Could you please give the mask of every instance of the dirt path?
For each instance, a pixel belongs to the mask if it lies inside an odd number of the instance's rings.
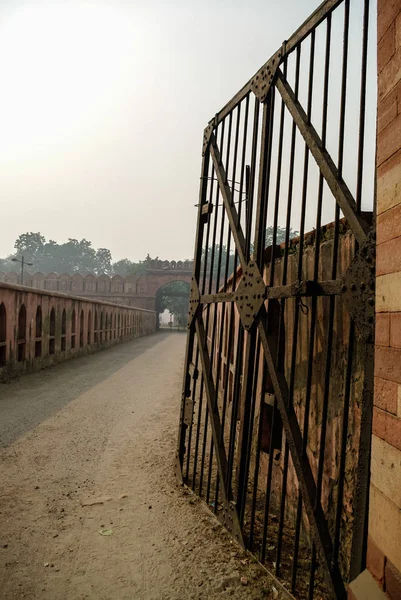
[[[185,336],[181,334],[159,334],[133,342],[29,376],[0,388],[0,472],[0,597],[9,600],[16,598],[51,600],[124,600],[238,598],[283,598],[281,590],[277,595],[272,582],[228,536],[204,505],[176,484],[173,469]],[[246,577],[247,585],[241,584],[241,577]]]

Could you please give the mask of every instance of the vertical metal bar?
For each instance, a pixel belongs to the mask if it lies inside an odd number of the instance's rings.
[[[312,300],[311,326],[308,353],[307,382],[306,388],[305,405],[303,428],[302,451],[306,455],[308,439],[309,417],[312,384],[314,344],[316,321],[316,296]],[[307,144],[305,144],[304,157],[303,184],[301,208],[300,231],[298,251],[298,264],[297,277],[298,281],[302,281],[303,251],[305,227],[309,164],[309,149]],[[302,496],[298,492],[298,500],[295,533],[295,546],[292,571],[292,586],[295,590],[296,580],[298,555],[300,531],[302,514]],[[308,103],[307,112],[309,123],[311,119],[314,66],[315,40],[315,32],[313,29],[311,36],[308,93]],[[299,314],[300,303],[296,302],[295,311]]]
[[[237,350],[236,354],[234,374],[234,384],[232,405],[228,454],[227,463],[227,474],[226,489],[230,498],[232,494],[232,474],[233,468],[237,422],[239,399],[239,394],[241,383],[242,363],[244,339],[244,330],[239,319],[238,321]],[[243,200],[243,193],[245,181],[245,169],[246,157],[247,137],[249,113],[249,94],[245,101],[245,111],[241,165],[241,169],[239,195],[238,218],[238,227],[241,222],[241,215]],[[236,250],[234,258],[234,267],[233,292],[236,286],[236,281],[238,258],[238,254]],[[236,315],[232,304],[232,316]]]
[[[256,343],[256,355],[254,360],[253,379],[251,394],[249,429],[247,437],[247,444],[245,458],[244,478],[240,520],[241,524],[243,524],[244,518],[248,486],[250,464],[251,458],[253,437],[252,434],[254,426],[255,414],[256,409],[257,391],[259,375],[261,343],[258,336]],[[255,516],[251,513],[251,521]]]
[[[293,121],[290,148],[289,182],[288,189],[286,223],[286,232],[283,262],[282,285],[287,285],[288,263],[290,240],[290,230],[292,203],[294,172],[296,133],[296,125]],[[277,543],[276,568],[279,572],[281,560],[282,542],[285,512],[286,495],[289,459],[289,449],[287,441],[285,443],[283,469],[282,490],[280,504],[280,513]],[[297,332],[296,337],[292,341],[289,394],[289,402],[293,403],[295,374],[295,370],[297,343]],[[300,66],[300,47],[298,46],[296,51],[295,84],[294,91],[296,98],[298,98],[299,88]],[[281,302],[280,313],[280,324],[283,324],[286,304],[284,298]],[[294,331],[298,332],[298,321],[294,325]]]
[[[203,402],[204,383],[203,378],[204,375],[202,371],[200,386],[198,415],[196,433],[196,437],[194,461],[194,470],[192,480],[192,489],[195,490],[199,447],[199,443],[201,423],[202,408]],[[202,295],[205,293],[207,277],[208,263],[209,241],[211,220],[210,215],[207,222],[205,241],[205,245],[203,257],[203,272],[200,286]],[[213,199],[214,183],[214,166],[211,162],[211,173],[208,200],[211,205]]]
[[[228,318],[227,320],[226,330],[228,326],[229,336],[227,347],[226,364],[226,371],[222,373],[224,378],[223,389],[222,415],[221,424],[221,431],[220,444],[224,444],[224,436],[226,413],[227,406],[228,380],[230,368],[230,360],[232,329],[228,324]],[[238,152],[239,134],[241,110],[241,103],[237,108],[237,116],[235,128],[233,164],[232,175],[232,201],[235,202],[235,195],[236,175]],[[227,286],[231,248],[231,231],[228,227],[226,250],[226,260],[224,276],[224,284],[223,288],[226,292]],[[226,312],[228,315],[228,307],[225,303],[222,308],[222,317],[220,333],[219,361],[220,366],[223,355],[223,338]],[[215,512],[217,512],[219,496],[219,487],[220,483],[219,476],[217,473],[215,496],[214,504]],[[232,303],[230,308],[231,314],[230,324],[232,323],[233,315],[233,305]],[[235,280],[235,275],[233,272],[233,283]],[[217,381],[220,378],[216,377]]]
[[[329,392],[329,383],[334,317],[334,305],[335,301],[332,297],[330,300],[330,312],[325,373],[324,391],[319,448],[319,455],[318,462],[315,507],[320,503],[324,462],[325,443],[327,423]],[[327,115],[330,63],[331,37],[331,25],[332,23],[331,14],[329,14],[326,23],[326,39],[323,96],[322,129],[322,142],[325,147],[326,143],[327,127]],[[319,177],[318,200],[315,237],[315,246],[314,269],[313,277],[316,282],[318,279],[319,260],[320,254],[321,222],[324,178],[320,172]],[[315,570],[316,568],[316,548],[314,543],[312,546],[312,554],[309,587],[309,599],[313,598]]]
[[[247,262],[249,262],[251,245],[251,234],[253,210],[253,204],[255,180],[257,154],[259,119],[259,111],[260,103],[255,96],[253,131],[252,145],[251,162],[251,169],[247,200],[248,204],[248,212],[247,226],[245,236],[245,241],[246,245],[245,252]]]
[[[197,420],[197,424],[195,440],[195,446],[194,461],[192,483],[192,490],[195,491],[198,459],[199,448],[200,430],[201,426],[202,410],[203,404],[204,382],[204,375],[202,370],[200,385],[199,399]]]
[[[182,479],[182,472],[185,450],[185,442],[187,426],[184,423],[184,416],[185,400],[189,392],[190,386],[189,365],[192,359],[195,332],[195,328],[192,324],[188,335],[184,363],[184,378],[182,392],[180,416],[177,449],[177,477]],[[204,225],[202,217],[202,210],[203,206],[206,202],[208,183],[208,175],[210,154],[208,147],[202,159],[201,176],[201,182],[199,196],[199,201],[196,232],[194,258],[194,278],[198,283],[199,279],[202,251],[203,231]]]
[[[332,561],[334,565],[338,563],[339,546],[340,540],[341,517],[343,506],[343,497],[345,470],[346,455],[349,414],[352,367],[355,327],[352,319],[349,327],[347,361],[343,407],[341,440],[340,453],[340,462],[338,480],[338,491],[336,507],[335,528],[333,543],[333,556]]]
[[[367,57],[368,43],[369,19],[369,0],[365,0],[364,5],[363,31],[362,50],[361,80],[360,99],[359,139],[358,150],[357,182],[356,199],[357,210],[361,211],[362,192],[363,170],[365,131],[366,92]]]
[[[219,244],[219,254],[215,287],[215,292],[218,293],[220,285],[223,241],[225,217],[225,211],[222,207]],[[215,349],[216,321],[219,305],[215,303],[214,307],[212,331],[210,362],[211,374],[210,372],[209,377],[213,378],[213,362]],[[229,113],[228,117],[229,121],[227,144],[226,173],[226,177],[227,179],[230,163],[230,152],[232,125],[232,113]],[[206,498],[206,502],[209,503],[213,458],[213,438],[211,438],[210,447],[210,453],[208,477]],[[218,411],[218,406],[217,402],[218,396],[218,388],[220,375],[221,355],[221,351],[218,354],[218,363],[216,373],[215,385],[216,393],[216,411]],[[222,334],[222,328],[224,325],[224,311],[222,309],[220,335],[219,344],[221,344]]]
[[[351,582],[366,568],[366,560],[368,529],[370,470],[372,426],[374,380],[374,324],[372,324],[372,339],[364,344],[363,351],[364,378],[363,383],[363,395],[361,405],[361,410],[357,469],[356,476],[356,488],[359,492],[354,500],[354,520],[349,578]]]
[[[208,287],[208,292],[210,295],[212,288],[215,259],[217,227],[219,214],[219,187],[216,185],[214,219],[212,239],[211,257]],[[207,403],[205,410],[205,420],[203,440],[201,463],[201,470],[199,484],[199,494],[201,497],[202,493],[203,479],[206,455],[207,438],[208,428],[209,408]],[[205,339],[206,346],[205,350],[207,351],[207,345],[209,334],[209,325],[211,304],[208,304],[206,310]],[[224,144],[225,122],[224,120],[221,124],[220,144],[221,152],[223,152]],[[205,373],[203,377],[210,378],[210,373]],[[214,307],[214,312],[216,312],[216,304]],[[209,453],[209,465],[211,458]]]
[[[193,423],[193,419],[189,427],[188,436],[188,440],[186,452],[186,465],[185,482],[188,482],[190,462],[191,452],[192,439]],[[195,407],[197,382],[197,377],[193,381],[192,396],[191,394],[192,404]],[[197,345],[196,349],[195,360],[195,372],[199,371],[198,370],[199,356],[199,349]]]

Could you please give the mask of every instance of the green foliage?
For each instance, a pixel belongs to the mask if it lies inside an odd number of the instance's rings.
[[[98,275],[103,274],[113,275],[118,274],[124,276],[131,275],[136,276],[146,271],[146,260],[135,263],[126,258],[113,263],[110,250],[106,248],[93,249],[91,242],[84,238],[80,240],[69,238],[67,242],[59,244],[53,240],[48,240],[38,232],[26,232],[18,237],[14,245],[16,253],[5,258],[0,258],[0,270],[7,272],[14,271],[20,272],[20,264],[12,261],[13,256],[20,257],[24,255],[26,263],[33,263],[32,267],[26,267],[27,271],[32,273],[40,271],[46,274],[51,272],[72,274],[78,272],[84,274],[93,273]]]
[[[228,266],[227,274],[228,278],[233,272],[235,255],[231,248],[228,255],[227,248],[224,244],[220,247],[217,243],[214,248],[214,253],[212,245],[208,248],[207,257],[206,276],[207,280],[212,272],[214,279],[218,276],[220,281],[224,280],[226,266]],[[276,235],[276,244],[278,245],[286,241],[286,229],[279,226],[277,226]],[[266,229],[265,240],[265,247],[267,248],[273,244],[273,238],[274,228],[270,226]],[[289,233],[289,239],[299,236],[299,232],[290,228]],[[203,275],[205,256],[205,249],[202,250],[201,272]],[[251,254],[253,251],[253,244],[251,244]],[[239,261],[237,258],[237,266],[239,265]]]

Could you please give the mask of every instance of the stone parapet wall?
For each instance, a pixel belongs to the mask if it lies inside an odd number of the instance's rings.
[[[110,346],[125,340],[153,333],[156,329],[156,313],[152,311],[71,295],[4,283],[0,283],[0,381],[19,374],[44,368],[72,357],[93,352],[101,348]]]
[[[192,272],[192,263],[188,261],[184,262],[166,261],[149,261],[149,267],[144,273],[137,276],[131,276],[123,277],[119,275],[110,276],[89,274],[85,275],[78,273],[72,275],[65,273],[60,275],[56,273],[43,274],[39,272],[32,275],[28,273],[24,273],[24,285],[32,288],[54,292],[71,293],[78,296],[88,297],[107,302],[152,310],[156,308],[155,299],[157,290],[164,285],[176,281],[183,281],[190,284]],[[15,272],[4,273],[0,271],[0,281],[16,285],[20,284],[20,275]]]

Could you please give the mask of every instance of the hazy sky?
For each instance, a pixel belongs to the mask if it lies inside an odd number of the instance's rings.
[[[0,97],[0,184],[1,220],[0,257],[10,253],[17,235],[27,231],[39,231],[46,237],[61,242],[69,237],[90,239],[95,247],[109,247],[115,260],[124,257],[139,261],[148,253],[171,259],[192,258],[203,130],[208,121],[319,4],[319,0],[107,0],[102,1],[54,0],[50,2],[2,0],[0,8],[0,76],[2,91]]]

